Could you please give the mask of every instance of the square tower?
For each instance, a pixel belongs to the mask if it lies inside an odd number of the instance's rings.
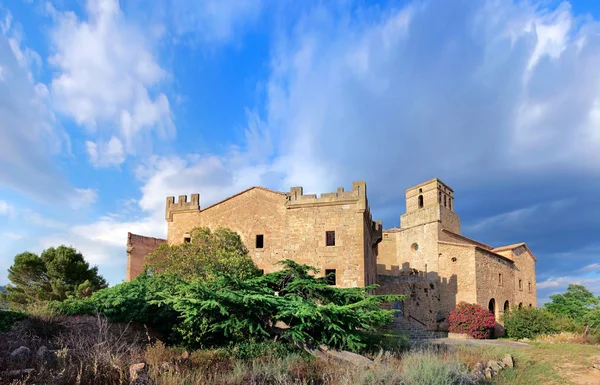
[[[456,233],[460,235],[460,221],[458,216],[454,211],[455,207],[453,190],[439,179],[435,178],[428,181],[407,189],[405,194],[406,200],[406,213],[401,216],[401,228],[408,228],[434,222],[440,222],[443,228]]]

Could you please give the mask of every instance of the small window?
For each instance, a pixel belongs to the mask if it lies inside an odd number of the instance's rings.
[[[531,283],[528,283],[528,291],[531,292]]]
[[[521,290],[522,292],[523,288],[522,281],[520,278],[518,282],[519,284],[519,290]]]
[[[457,260],[456,256],[455,258],[454,256],[452,259],[452,262],[456,262]]]
[[[445,194],[443,198],[444,203],[444,207],[447,207],[447,197]]]
[[[184,236],[184,243],[189,243],[191,242],[191,238],[190,236],[186,236],[185,238]]]
[[[442,195],[441,191],[438,191],[438,203],[441,204],[442,199]]]
[[[419,193],[422,193],[422,188],[419,188]]]
[[[336,285],[336,269],[326,269],[325,272],[325,279],[327,284],[330,285]]]
[[[418,251],[419,247],[420,246],[416,243],[413,243],[411,246],[411,247],[413,250],[414,251]]]
[[[452,210],[452,199],[448,199],[449,209]]]
[[[420,195],[418,197],[418,209],[423,208],[423,197],[424,196]]]
[[[335,231],[326,231],[326,246],[335,246]]]
[[[502,273],[499,273],[498,276],[498,283],[501,287],[503,283],[503,280]]]
[[[257,235],[256,236],[256,248],[262,249],[264,246],[264,236],[263,234],[259,234]]]

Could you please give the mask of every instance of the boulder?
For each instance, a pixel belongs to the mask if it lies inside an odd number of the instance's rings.
[[[484,371],[485,378],[490,381],[495,373],[491,368],[487,367],[486,367]]]
[[[512,368],[514,367],[514,363],[513,359],[511,355],[507,353],[502,360],[502,361],[507,367]]]
[[[11,378],[20,377],[24,375],[27,375],[33,372],[36,369],[30,368],[26,369],[24,369],[12,370],[8,372],[7,373],[8,377]]]
[[[496,361],[492,360],[490,360],[487,365],[487,367],[491,369],[496,373],[502,370],[502,366]]]
[[[141,363],[132,364],[129,369],[130,373],[130,385],[156,385],[149,377],[147,371],[147,364],[144,362],[139,362]]]
[[[24,346],[20,346],[20,347],[16,349],[10,354],[11,358],[18,359],[26,358],[30,356],[31,355],[31,351],[28,347]]]
[[[43,362],[54,362],[56,359],[56,355],[55,351],[50,350],[45,346],[41,346],[38,350],[36,354],[37,358]]]

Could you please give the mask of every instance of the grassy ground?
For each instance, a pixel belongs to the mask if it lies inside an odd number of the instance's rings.
[[[546,385],[553,384],[576,384],[580,385],[589,384],[600,384],[600,371],[591,369],[591,358],[596,355],[600,355],[600,346],[596,345],[564,344],[540,343],[532,342],[532,347],[528,349],[489,349],[484,353],[497,356],[502,353],[509,352],[515,357],[517,369],[505,371],[494,379],[493,384],[502,385],[509,385],[524,384],[531,385],[542,384]]]

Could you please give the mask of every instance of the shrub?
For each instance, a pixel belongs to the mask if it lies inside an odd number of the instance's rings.
[[[503,318],[505,330],[508,337],[517,338],[534,338],[540,335],[546,335],[554,333],[558,331],[556,325],[556,319],[548,310],[535,308],[524,307],[520,309],[512,309],[504,314]]]
[[[207,227],[201,227],[190,230],[190,242],[175,245],[163,244],[145,257],[148,270],[161,273],[175,274],[185,280],[191,281],[199,279],[206,279],[212,276],[217,272],[224,273],[239,279],[247,279],[261,275],[259,270],[250,256],[239,234],[224,228],[219,228],[214,231]]]
[[[406,383],[412,385],[455,385],[473,383],[473,380],[469,374],[468,368],[457,361],[451,360],[444,360],[434,353],[426,350],[425,351],[413,352],[403,355],[402,359],[403,371],[403,377]]]
[[[384,302],[402,300],[404,295],[372,295],[366,294],[376,286],[361,288],[338,288],[328,285],[324,278],[317,278],[308,273],[316,269],[287,260],[283,262],[285,269],[244,281],[216,271],[211,279],[186,282],[172,275],[141,275],[134,280],[95,293],[88,299],[71,299],[51,305],[68,314],[103,314],[113,321],[142,323],[153,327],[163,334],[166,343],[182,343],[189,348],[208,348],[231,347],[239,344],[278,340],[335,347],[357,351],[366,347],[366,335],[392,320],[395,310],[383,310],[379,305]]]
[[[25,319],[27,316],[25,313],[17,311],[0,310],[0,332],[8,332],[11,328],[15,322]]]
[[[468,334],[474,338],[479,339],[483,339],[489,337],[489,330],[495,326],[496,321],[494,315],[488,310],[476,304],[469,304],[464,302],[460,302],[453,311],[450,312],[449,319],[449,331],[453,333],[463,333]]]

